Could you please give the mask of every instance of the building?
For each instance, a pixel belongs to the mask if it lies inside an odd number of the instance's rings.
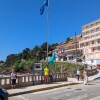
[[[99,19],[95,21],[86,25],[82,26],[82,41],[80,43],[80,48],[83,49],[83,53],[85,60],[84,58],[84,63],[91,65],[95,65],[100,64],[100,19]]]
[[[80,42],[82,37],[81,36],[81,35],[77,36],[76,38],[74,37],[69,40],[68,43],[63,43],[63,42],[58,44],[58,47],[57,45],[55,50],[54,50],[56,54],[56,61],[65,61],[75,63],[76,61],[76,57],[77,55],[77,60],[80,60],[82,55],[82,51],[80,47],[79,49],[79,42]]]
[[[80,34],[79,36],[78,36],[71,38],[69,42],[67,43],[66,44],[65,50],[66,60],[69,62],[75,63],[76,61],[76,57],[78,61],[81,61],[82,51],[80,47],[79,49],[79,42],[81,41],[82,37]]]
[[[57,44],[59,45],[57,45],[55,50],[54,51],[56,55],[56,61],[66,61],[66,58],[64,50],[65,50],[65,43],[63,42],[59,43]]]

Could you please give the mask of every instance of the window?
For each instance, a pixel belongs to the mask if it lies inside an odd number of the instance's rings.
[[[88,42],[86,42],[86,46],[88,46]]]
[[[95,30],[91,30],[91,33],[95,32],[93,31]]]
[[[98,51],[100,51],[100,47],[98,47]]]
[[[84,44],[84,43],[82,43],[81,45],[83,48]]]
[[[91,41],[91,44],[94,44],[94,41]]]
[[[99,28],[96,28],[96,32],[99,31]]]
[[[97,42],[100,43],[100,39],[98,39]]]
[[[89,33],[89,31],[87,31],[86,34],[87,36]]]
[[[82,34],[83,36],[86,35],[84,31]]]

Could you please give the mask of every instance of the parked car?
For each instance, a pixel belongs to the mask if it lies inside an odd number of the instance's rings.
[[[100,70],[100,65],[97,65],[96,68]]]
[[[0,88],[0,100],[8,100],[8,93],[4,88]]]

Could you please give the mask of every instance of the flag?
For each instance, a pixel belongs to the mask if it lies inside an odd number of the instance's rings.
[[[40,9],[40,14],[41,16],[44,12],[45,7],[48,6],[48,0],[46,0]]]
[[[45,6],[48,6],[48,0],[46,0],[44,3]]]
[[[42,15],[44,11],[44,4],[40,9],[40,15]]]
[[[55,56],[55,51],[52,55],[52,56],[49,61],[49,65],[53,65],[54,61],[56,57]]]

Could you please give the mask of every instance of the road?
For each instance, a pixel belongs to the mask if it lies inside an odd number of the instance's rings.
[[[88,85],[81,84],[70,86],[68,86],[60,88],[49,90],[43,91],[32,93],[20,95],[12,97],[9,97],[9,100],[100,100],[100,81],[92,81],[91,83],[90,81]]]

